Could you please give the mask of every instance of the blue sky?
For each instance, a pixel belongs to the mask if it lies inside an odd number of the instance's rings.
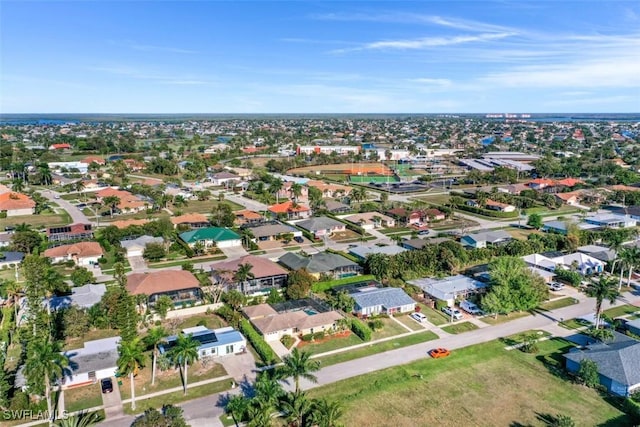
[[[0,113],[397,113],[514,112],[640,112],[640,4],[635,1],[453,1],[289,1],[285,2],[209,1],[92,1],[0,1]]]

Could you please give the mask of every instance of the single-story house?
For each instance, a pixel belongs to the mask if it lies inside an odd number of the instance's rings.
[[[5,251],[0,253],[0,268],[7,268],[14,267],[22,262],[24,258],[25,254],[21,252]]]
[[[173,300],[175,304],[184,304],[198,302],[201,298],[200,282],[191,272],[183,270],[160,270],[160,271],[130,274],[127,278],[126,289],[133,295],[148,295],[150,303],[154,303],[161,295],[167,295]]]
[[[78,223],[64,226],[48,227],[46,233],[48,241],[56,241],[77,240],[92,239],[93,235],[92,224],[87,224]]]
[[[305,184],[309,187],[313,187],[321,191],[323,198],[329,198],[345,196],[351,192],[352,188],[348,186],[338,184],[328,183],[322,181],[314,180],[310,180]]]
[[[564,355],[566,362],[567,371],[578,373],[581,361],[587,359],[593,361],[597,365],[600,384],[604,386],[610,393],[620,396],[627,397],[640,389],[640,341],[614,331],[614,340],[609,342],[597,342],[588,346],[584,349],[574,349]]]
[[[5,212],[7,217],[33,215],[35,212],[36,203],[28,196],[24,194],[10,191],[0,194],[0,212]]]
[[[549,221],[544,223],[541,230],[545,232],[552,232],[561,234],[566,235],[568,227],[570,222],[555,220],[553,221]],[[582,223],[576,223],[577,227],[581,230],[592,230],[600,228],[600,226],[594,224]]]
[[[120,341],[120,337],[111,337],[97,340],[85,342],[83,348],[70,350],[63,353],[69,360],[69,368],[65,369],[61,382],[63,389],[86,385],[94,384],[105,378],[115,377],[117,370],[117,361],[119,357],[118,346]]]
[[[191,336],[194,340],[198,342],[198,352],[199,358],[208,357],[218,357],[240,353],[246,350],[246,339],[240,332],[231,327],[225,327],[211,330],[203,326],[194,326],[196,327],[187,328],[182,331],[183,334]],[[174,347],[178,337],[174,335],[166,338],[165,343],[159,344],[159,350],[161,354],[168,352]]]
[[[622,228],[635,227],[637,223],[636,219],[633,218],[629,215],[622,215],[606,213],[598,214],[592,215],[585,217],[584,221],[588,224],[595,225],[602,228]]]
[[[328,217],[314,217],[296,223],[297,226],[306,230],[313,234],[317,238],[321,238],[337,232],[344,232],[346,229],[346,224]]]
[[[410,210],[403,208],[395,208],[387,211],[387,214],[397,220],[400,225],[411,225],[420,223],[425,221],[426,218],[424,212],[420,210]]]
[[[463,246],[467,246],[473,248],[484,248],[488,246],[493,246],[507,243],[514,238],[507,232],[502,230],[497,230],[495,231],[489,231],[473,233],[463,236],[460,241]]]
[[[249,225],[258,224],[264,222],[264,219],[263,215],[257,212],[249,210],[242,210],[234,212],[236,217],[235,222],[238,225],[245,225],[245,224]]]
[[[50,258],[53,263],[64,262],[72,259],[78,266],[90,266],[98,264],[98,259],[103,256],[103,250],[99,243],[95,242],[76,242],[78,243],[63,245],[47,249],[43,254],[45,257]]]
[[[150,205],[150,203],[143,200],[139,197],[127,191],[110,188],[106,188],[95,192],[96,199],[101,203],[107,197],[113,196],[118,198],[119,202],[116,207],[123,212],[139,212],[147,209]]]
[[[348,248],[348,253],[354,256],[361,260],[365,260],[369,254],[383,254],[392,256],[408,250],[399,246],[377,246],[373,245],[369,246],[361,245],[356,246]]]
[[[467,296],[485,292],[488,284],[463,275],[456,275],[443,278],[424,278],[408,281],[408,283],[418,287],[423,290],[425,296],[431,298],[444,301],[450,306],[455,304],[456,299],[465,299]]]
[[[302,237],[303,234],[301,230],[296,229],[295,227],[277,222],[273,223],[251,227],[249,229],[254,237],[254,242],[278,240],[283,235],[290,234],[294,237]]]
[[[309,256],[305,256],[292,252],[288,252],[277,260],[280,264],[293,271],[304,268],[312,275],[318,279],[322,275],[328,275],[334,278],[341,278],[355,276],[363,272],[362,267],[356,263],[340,255],[328,252],[317,253]]]
[[[640,336],[640,319],[634,319],[636,320],[631,320],[626,323],[626,328],[627,326],[628,331],[638,336]]]
[[[558,193],[554,194],[555,198],[561,202],[562,203],[573,206],[573,205],[577,205],[579,201],[579,193],[577,192],[568,192],[564,193]]]
[[[577,248],[578,252],[584,253],[597,259],[603,262],[608,263],[615,261],[617,257],[616,251],[613,250],[608,247],[604,246],[594,245],[585,245]]]
[[[310,208],[300,204],[295,203],[291,201],[286,201],[281,203],[273,205],[268,207],[268,211],[275,217],[282,217],[288,220],[303,219],[311,217],[311,212]]]
[[[283,335],[305,335],[323,331],[328,333],[332,332],[336,329],[338,321],[344,317],[336,311],[332,310],[320,312],[318,310],[310,308],[306,309],[300,305],[300,309],[290,310],[282,310],[278,311],[274,306],[267,304],[260,304],[253,306],[248,306],[243,308],[244,314],[254,326],[263,336],[266,341],[278,341]]]
[[[596,258],[581,252],[576,252],[571,254],[557,256],[550,258],[541,254],[533,254],[521,257],[529,266],[552,272],[559,268],[569,269],[578,271],[583,275],[589,275],[604,272],[604,262]]]
[[[220,262],[211,265],[212,279],[219,284],[224,284],[226,288],[236,288],[245,294],[267,293],[272,289],[278,289],[284,287],[286,284],[288,272],[276,263],[268,259],[252,255],[247,255],[240,258],[228,261]],[[234,275],[241,264],[248,264],[252,266],[251,271],[253,277],[244,282],[238,282],[234,279]]]
[[[12,245],[13,237],[13,233],[5,232],[1,232],[0,235],[0,248],[4,248],[8,247]]]
[[[347,216],[342,218],[347,221],[359,226],[366,230],[369,230],[382,227],[386,228],[395,227],[396,223],[394,219],[386,215],[375,212],[366,212]]]
[[[242,239],[240,235],[228,228],[216,227],[206,227],[184,232],[179,235],[180,238],[191,247],[194,247],[198,242],[202,242],[206,248],[215,246],[219,248],[242,247]]]
[[[148,235],[144,235],[135,239],[129,240],[124,240],[120,241],[121,247],[125,249],[127,253],[127,257],[143,256],[144,250],[146,249],[147,245],[151,243],[162,244],[164,241],[162,237],[153,237]]]
[[[224,186],[233,185],[241,181],[242,179],[241,177],[229,172],[224,171],[212,174],[208,179],[216,186]]]
[[[390,314],[411,312],[415,310],[416,302],[400,288],[396,288],[388,287],[384,288],[372,287],[363,287],[349,294],[355,301],[354,311],[357,315],[366,317],[379,314]]]
[[[205,215],[197,213],[192,213],[170,218],[171,221],[175,229],[179,226],[187,226],[190,228],[202,228],[207,227],[211,224],[208,219]]]
[[[150,222],[150,220],[144,219],[129,219],[127,220],[117,220],[109,223],[110,226],[114,226],[118,228],[119,229],[124,229],[130,226],[142,226]]]
[[[57,310],[75,306],[79,308],[89,308],[100,302],[103,296],[106,292],[106,288],[105,284],[89,284],[71,288],[71,295],[53,297],[49,299],[49,306],[51,310]]]
[[[334,200],[325,200],[324,205],[325,203],[325,208],[328,212],[332,213],[337,214],[347,213],[352,211],[352,208],[348,205],[344,203]]]
[[[509,212],[513,212],[516,210],[515,206],[509,204],[503,203],[488,199],[485,203],[485,208],[489,210],[491,210],[508,213]]]

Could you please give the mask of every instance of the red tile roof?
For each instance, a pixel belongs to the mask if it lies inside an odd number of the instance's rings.
[[[95,242],[79,242],[72,244],[59,246],[45,250],[44,256],[52,258],[70,255],[80,258],[103,255],[103,250],[99,243]]]
[[[7,192],[0,195],[0,211],[16,210],[21,209],[30,209],[35,208],[36,204],[30,197],[26,195],[21,193],[11,192]]]
[[[238,270],[240,264],[248,264],[252,265],[252,272],[256,278],[261,278],[279,275],[285,275],[289,273],[276,263],[267,259],[252,255],[248,255],[241,258],[229,261],[217,263],[211,265],[212,270],[219,271],[226,271],[229,276],[233,276],[233,273]]]
[[[300,212],[305,212],[310,210],[309,208],[303,205],[298,204],[294,206],[294,203],[291,201],[287,201],[282,203],[273,205],[268,207],[268,210],[273,213],[277,213]]]
[[[140,294],[151,295],[159,293],[167,292],[200,287],[199,281],[192,273],[182,270],[162,270],[162,271],[147,273],[138,273],[130,274],[127,278],[127,283],[126,287],[129,292],[134,295]]]
[[[208,223],[209,221],[205,215],[197,213],[190,213],[192,214],[187,214],[175,217],[170,218],[171,222],[175,225],[188,223]]]

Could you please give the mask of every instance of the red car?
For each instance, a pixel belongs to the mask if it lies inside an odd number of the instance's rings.
[[[437,348],[429,351],[429,356],[433,358],[441,358],[446,357],[450,355],[450,351],[444,348]]]

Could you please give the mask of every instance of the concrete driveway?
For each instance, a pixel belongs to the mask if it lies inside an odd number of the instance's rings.
[[[81,223],[90,224],[92,223],[82,211],[78,208],[69,202],[59,197],[60,197],[60,193],[50,190],[43,190],[39,192],[42,196],[46,198],[53,203],[57,204],[69,214],[72,220],[72,223]]]
[[[131,256],[133,257],[128,257],[128,260],[131,267],[133,271],[147,270],[147,265],[145,260],[140,256]]]
[[[122,417],[124,415],[123,410],[122,401],[118,384],[116,378],[111,378],[113,385],[113,392],[109,393],[102,393],[102,397],[103,403],[105,410],[106,419]]]

